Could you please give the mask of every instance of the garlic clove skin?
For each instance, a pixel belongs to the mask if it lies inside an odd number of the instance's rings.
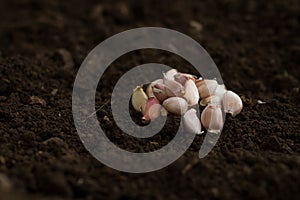
[[[195,76],[190,74],[184,73],[178,73],[174,75],[174,80],[178,82],[182,85],[184,86],[187,80],[191,79],[192,80],[195,82],[196,78]]]
[[[188,79],[190,80],[187,80],[184,86],[185,92],[185,93],[183,97],[184,98],[186,99],[190,107],[191,106],[198,104],[199,99],[200,97],[199,98],[199,93],[195,83],[192,79]]]
[[[208,104],[212,104],[221,105],[222,103],[222,98],[220,96],[216,96],[215,95],[207,97],[206,98],[201,100],[200,103],[201,106],[207,106]]]
[[[201,123],[199,118],[198,118],[196,110],[192,108],[192,109],[189,110],[184,114],[183,119],[184,126],[187,131],[191,133],[197,134],[201,134],[204,132],[202,131],[201,130]]]
[[[223,83],[222,85],[218,84],[213,94],[214,96],[218,96],[222,99],[226,91],[227,91],[225,86]]]
[[[144,105],[147,102],[148,98],[148,97],[141,86],[137,86],[134,90],[132,95],[131,102],[133,107],[136,111],[141,112],[141,108],[143,104]]]
[[[169,80],[174,80],[174,75],[178,74],[178,71],[176,69],[172,69],[170,70],[165,73],[163,73],[164,77]]]
[[[163,79],[158,79],[149,84],[146,90],[146,93],[148,97],[155,97],[155,95],[153,93],[153,86],[156,84],[163,84]]]
[[[186,112],[188,108],[188,104],[186,100],[180,97],[171,97],[167,99],[163,102],[163,104],[164,108],[168,111],[172,113],[177,115],[181,115],[185,113]]]
[[[165,78],[164,79],[165,91],[168,97],[176,97],[174,96],[182,97],[185,93],[184,86],[181,85],[181,84],[174,80],[169,80]]]
[[[214,94],[215,91],[218,85],[217,81],[215,80],[202,79],[200,80],[196,80],[195,83],[198,89],[199,94],[202,99],[206,98]]]
[[[231,91],[226,91],[224,95],[222,101],[224,109],[224,110],[226,113],[230,113],[233,116],[235,116],[240,113],[243,107],[243,104],[241,98],[235,93]]]
[[[221,106],[216,104],[208,104],[202,112],[201,117],[201,122],[204,128],[211,132],[218,132],[222,129],[223,125],[223,118],[221,108]]]
[[[175,75],[174,76],[174,80],[178,82],[179,83],[184,86],[186,81],[187,81],[187,78],[180,73],[179,73]]]
[[[143,116],[142,120],[145,122],[148,122],[160,116],[162,106],[161,106],[156,98],[152,97],[150,97],[146,102],[146,103],[142,105],[141,109]]]

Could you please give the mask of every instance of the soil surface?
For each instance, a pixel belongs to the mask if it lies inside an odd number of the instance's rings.
[[[70,1],[52,0],[1,0],[0,5],[0,178],[0,200],[26,199],[198,199],[298,199],[300,195],[300,94],[299,90],[300,72],[300,30],[300,4],[298,0],[247,1],[241,0],[164,1],[160,0],[144,1],[88,1],[74,0]],[[132,174],[120,172],[107,167],[92,157],[83,145],[75,129],[71,108],[73,83],[77,72],[83,60],[94,47],[105,39],[117,33],[133,28],[147,26],[165,27],[179,31],[191,37],[204,46],[216,63],[228,88],[243,96],[244,106],[242,113],[235,117],[227,116],[224,129],[217,144],[211,153],[203,159],[198,159],[198,152],[205,135],[197,136],[190,148],[181,158],[169,166],[158,171],[144,174]],[[113,142],[123,148],[136,152],[152,151],[168,143],[174,136],[179,121],[172,116],[159,135],[144,141],[128,137],[115,126],[107,103],[110,99],[113,86],[120,77],[129,69],[142,63],[159,62],[192,73],[193,71],[186,61],[176,55],[154,50],[142,50],[124,55],[112,64],[101,81],[96,97],[99,121]],[[140,115],[133,113],[133,119],[138,122]]]

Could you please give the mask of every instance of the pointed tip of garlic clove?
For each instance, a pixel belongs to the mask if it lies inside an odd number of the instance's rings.
[[[186,100],[180,97],[171,97],[167,99],[163,102],[163,104],[164,108],[168,111],[172,113],[177,115],[181,115],[185,113],[186,112],[188,108],[188,104]]]
[[[198,104],[199,100],[200,99],[198,90],[194,81],[190,79],[188,80],[187,80],[184,86],[185,92],[184,96],[183,96],[187,101],[190,107],[191,106]]]
[[[178,74],[178,71],[176,69],[172,69],[164,73],[163,74],[165,79],[172,80],[174,80],[174,75]]]
[[[233,117],[240,113],[242,111],[243,105],[241,98],[235,93],[231,91],[226,91],[224,95],[222,100],[224,109],[225,112],[231,114]]]
[[[204,128],[211,132],[217,132],[221,130],[223,126],[223,117],[221,107],[220,105],[208,104],[202,112],[201,117],[201,122]]]
[[[131,102],[133,107],[136,111],[141,112],[141,108],[143,104],[145,104],[148,99],[148,97],[141,86],[137,86],[133,91],[132,97],[131,98]]]
[[[196,110],[192,108],[192,109],[189,110],[184,114],[183,119],[184,126],[188,132],[196,134],[201,134],[204,132],[202,131],[201,130],[201,123],[199,118],[198,118]]]

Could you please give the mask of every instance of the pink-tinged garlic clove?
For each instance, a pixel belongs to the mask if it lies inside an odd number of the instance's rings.
[[[145,113],[151,106],[155,104],[159,104],[159,102],[155,97],[151,97],[149,98],[148,98],[146,102],[141,106],[141,110],[142,114],[146,114]]]
[[[196,82],[195,82],[198,89],[199,94],[202,99],[206,98],[214,94],[215,91],[218,85],[217,81],[215,80],[202,79],[200,80],[196,80]]]
[[[198,104],[199,99],[200,97],[199,98],[199,93],[195,83],[192,79],[188,79],[190,80],[187,80],[184,86],[185,92],[185,93],[183,97],[184,98],[186,99],[190,107],[191,106]]]
[[[166,93],[166,86],[164,84],[160,83],[156,83],[152,88],[152,89],[154,96],[155,97],[161,102],[162,102],[169,97]]]
[[[160,83],[158,84],[163,84],[163,79],[158,79],[154,81],[149,84],[146,90],[146,93],[148,97],[154,97],[155,95],[153,93],[153,87],[154,85]]]
[[[182,97],[185,93],[184,86],[181,85],[181,84],[174,80],[169,80],[165,78],[164,79],[165,90],[167,95],[167,96],[172,97],[179,96],[177,97]]]
[[[233,116],[235,116],[240,113],[243,107],[243,104],[241,98],[235,93],[231,91],[226,91],[223,97],[222,103],[223,102],[224,111],[227,113],[229,113]]]
[[[164,108],[168,111],[174,114],[180,115],[184,114],[187,110],[188,108],[188,104],[186,100],[180,97],[171,97],[167,99],[163,102],[163,104]]]
[[[164,77],[169,80],[174,80],[174,75],[175,75],[179,72],[175,69],[172,69],[170,70],[165,73],[163,73]]]
[[[142,105],[146,103],[148,99],[148,97],[141,86],[137,86],[133,91],[132,97],[131,98],[131,102],[133,107],[136,111],[141,112],[141,109]]]
[[[201,123],[199,118],[198,118],[196,110],[192,108],[192,109],[189,110],[184,114],[183,119],[184,126],[187,131],[191,133],[197,134],[201,134],[204,132],[201,132]]]
[[[222,114],[221,107],[220,105],[212,104],[208,104],[202,112],[201,117],[201,122],[204,128],[211,132],[217,132],[221,130],[223,126],[223,118]]]
[[[149,122],[149,121],[154,119],[160,116],[162,107],[159,103],[157,99],[153,97],[150,97],[146,102],[146,103],[142,105],[141,109],[143,116],[142,120],[145,122]]]
[[[143,122],[147,123],[148,122],[157,118],[160,116],[162,111],[161,111],[163,107],[159,104],[155,104],[153,105],[147,110],[142,118]]]

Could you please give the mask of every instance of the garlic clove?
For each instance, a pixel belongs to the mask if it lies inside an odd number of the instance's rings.
[[[188,108],[188,104],[186,100],[180,97],[171,97],[167,99],[163,102],[163,104],[164,108],[168,111],[174,114],[180,115],[184,114],[187,110]]]
[[[141,110],[142,114],[145,114],[150,107],[155,104],[159,104],[158,100],[154,97],[149,97],[151,98],[148,98],[146,102],[141,106]]]
[[[196,110],[192,108],[192,109],[189,110],[184,114],[183,119],[184,126],[188,132],[196,134],[201,134],[204,132],[202,131],[201,133],[201,124],[200,120],[197,115]]]
[[[199,98],[199,93],[195,83],[192,79],[188,79],[190,80],[187,80],[184,86],[185,92],[185,93],[183,97],[184,98],[186,99],[190,107],[191,106],[198,104],[199,99],[200,97]]]
[[[148,97],[154,97],[155,95],[153,93],[153,87],[154,85],[160,83],[158,84],[163,84],[163,80],[162,79],[158,79],[149,84],[146,90],[146,93]]]
[[[181,85],[181,84],[174,80],[169,80],[166,78],[164,78],[165,91],[166,91],[167,96],[172,97],[179,96],[177,97],[182,97],[185,93],[184,86]]]
[[[132,97],[131,100],[132,105],[136,111],[141,112],[141,109],[142,105],[146,103],[148,99],[147,95],[146,95],[141,86],[137,86],[133,91]]]
[[[142,118],[143,122],[147,123],[148,122],[157,118],[161,115],[161,111],[163,107],[159,104],[154,104],[150,106],[146,112],[145,112],[143,117]]]
[[[157,99],[153,97],[151,97],[142,105],[141,109],[143,116],[143,118],[142,118],[144,122],[147,122],[160,116],[161,108],[162,107],[159,103]]]
[[[208,104],[202,112],[201,117],[201,122],[204,128],[211,132],[218,132],[222,129],[223,125],[223,118],[221,108],[221,106],[216,104]]]
[[[215,80],[202,79],[200,80],[196,80],[196,82],[195,82],[198,89],[199,94],[202,99],[203,99],[212,95],[213,95],[218,85],[217,81]]]
[[[170,70],[165,73],[163,73],[164,77],[168,79],[169,80],[174,80],[174,75],[178,74],[178,71],[176,69],[172,69]]]
[[[155,97],[161,102],[162,102],[169,97],[168,96],[166,93],[166,87],[165,85],[160,83],[156,83],[152,88],[153,93],[154,97]]]
[[[235,116],[240,113],[243,107],[243,104],[241,98],[235,93],[231,91],[226,91],[223,97],[222,103],[223,102],[224,111],[227,113],[229,113],[233,116]]]

